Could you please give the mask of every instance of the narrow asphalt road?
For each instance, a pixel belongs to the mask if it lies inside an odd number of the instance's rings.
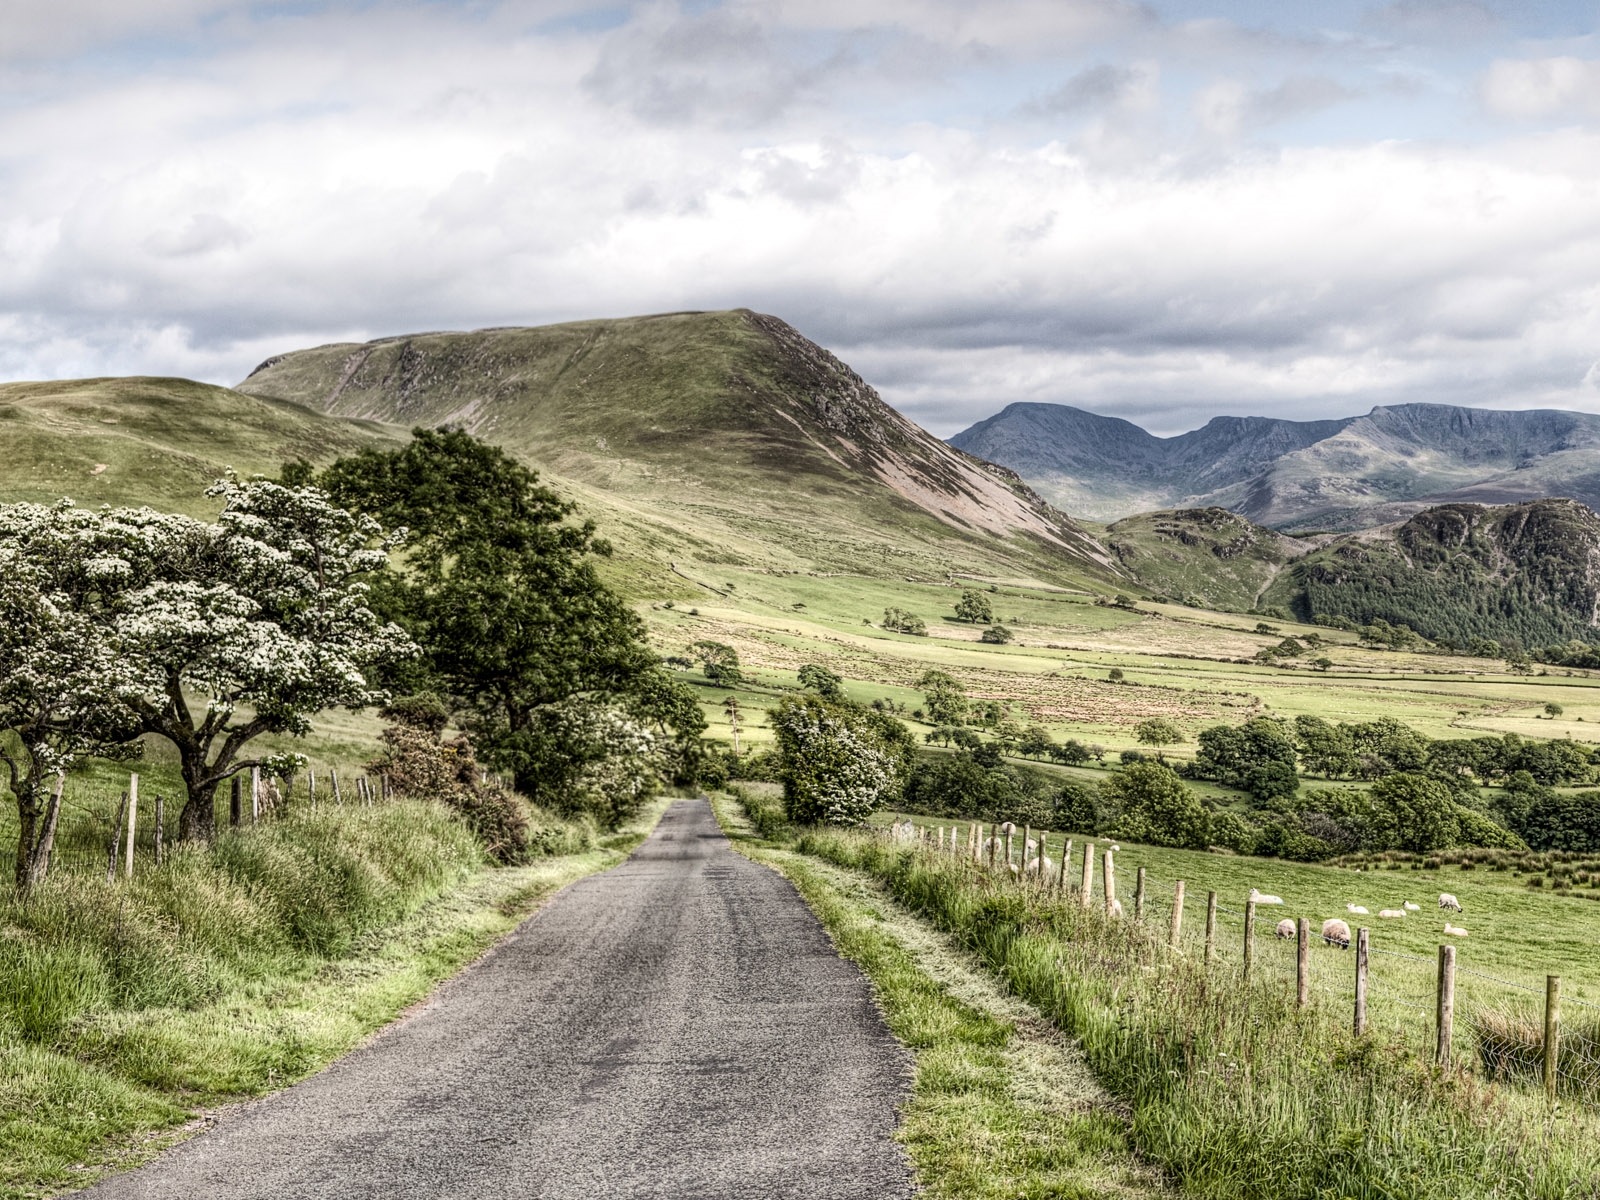
[[[108,1180],[83,1194],[108,1200],[239,1200],[338,1197],[611,1200],[628,1197],[890,1200],[911,1194],[908,1166],[893,1137],[896,1106],[908,1088],[910,1059],[887,1031],[858,968],[838,957],[815,917],[786,880],[732,852],[704,800],[675,802],[656,830],[626,863],[567,888],[483,961],[374,1042],[300,1085],[245,1107],[141,1170]]]

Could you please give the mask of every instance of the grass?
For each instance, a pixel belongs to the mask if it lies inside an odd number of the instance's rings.
[[[460,824],[436,806],[408,802],[305,813],[222,838],[214,853],[190,849],[120,885],[74,875],[57,876],[26,905],[0,909],[0,1150],[0,1198],[47,1196],[144,1160],[192,1127],[213,1106],[283,1087],[334,1061],[483,951],[561,885],[620,861],[662,811],[658,803],[638,825],[585,852],[491,871]]]
[[[1281,977],[1264,969],[1244,984],[1229,964],[1207,964],[1199,954],[1169,951],[1161,919],[1114,921],[1065,897],[999,882],[962,859],[859,832],[800,831],[785,838],[791,849],[879,879],[897,900],[967,946],[1011,992],[1037,1006],[1062,1031],[1076,1038],[1099,1082],[1131,1112],[1131,1141],[1137,1152],[1161,1166],[1183,1194],[1220,1200],[1324,1200],[1339,1197],[1409,1200],[1594,1196],[1600,1183],[1600,1123],[1590,1109],[1564,1104],[1553,1111],[1521,1089],[1488,1083],[1472,1070],[1438,1071],[1380,1030],[1354,1039],[1344,1010],[1320,1003],[1299,1011]]]
[[[907,911],[868,877],[795,852],[761,844],[731,800],[713,801],[720,821],[743,853],[780,871],[795,884],[843,955],[858,964],[869,979],[891,1031],[915,1054],[915,1078],[899,1132],[926,1195],[954,1200],[1011,1200],[1016,1197],[1125,1200],[1168,1194],[1162,1180],[1131,1153],[1126,1112],[1097,1084],[1078,1051],[1030,1006],[1005,992],[969,957]]]

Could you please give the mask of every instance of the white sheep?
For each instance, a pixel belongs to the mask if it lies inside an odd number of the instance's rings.
[[[1275,935],[1281,939],[1288,939],[1297,937],[1297,929],[1296,922],[1289,918],[1284,918],[1278,922],[1275,928]]]
[[[1024,868],[1025,873],[1031,875],[1039,875],[1041,868],[1041,858],[1036,856],[1029,859]],[[1057,866],[1056,861],[1046,855],[1042,860],[1044,873],[1046,877],[1053,875]]]
[[[1120,899],[1113,899],[1109,912],[1109,915],[1116,918],[1120,918],[1125,914]]]
[[[1252,887],[1249,896],[1249,900],[1258,905],[1282,905],[1285,901],[1280,897],[1262,893]]]
[[[1403,905],[1404,909],[1409,912],[1416,912],[1421,910],[1421,906],[1415,902],[1407,901]]]
[[[907,842],[915,840],[918,836],[917,828],[914,822],[909,819],[903,822],[897,822],[891,825],[890,831],[891,839],[898,842]]]
[[[1343,919],[1331,918],[1323,922],[1321,935],[1326,944],[1348,950],[1351,942],[1351,932],[1349,926]]]
[[[1016,826],[1011,822],[1007,821],[1000,826],[999,833],[1003,836],[1007,836],[1014,835],[1016,831]]]
[[[1364,906],[1352,903],[1347,903],[1347,909],[1351,914],[1369,915],[1369,910]]]
[[[1458,912],[1462,912],[1462,906],[1458,899],[1452,894],[1446,893],[1440,893],[1438,900],[1439,908],[1442,910]]]
[[[1443,931],[1445,935],[1460,937],[1468,936],[1468,931],[1463,928],[1454,925],[1447,921],[1444,925]]]
[[[1406,917],[1406,912],[1402,909],[1383,909],[1377,914],[1380,919],[1402,919]]]

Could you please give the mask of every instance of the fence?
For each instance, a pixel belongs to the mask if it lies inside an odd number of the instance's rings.
[[[1065,835],[978,825],[933,826],[906,820],[891,827],[890,836],[966,862],[987,875],[1141,923],[1174,952],[1201,958],[1210,968],[1291,990],[1296,1006],[1346,1010],[1353,1035],[1381,1038],[1439,1066],[1475,1072],[1488,1079],[1540,1086],[1552,1103],[1560,1096],[1600,1105],[1600,1007],[1563,994],[1559,975],[1546,975],[1542,986],[1507,979],[1462,965],[1456,944],[1442,944],[1433,958],[1376,946],[1369,928],[1348,926],[1349,942],[1326,938],[1306,917],[1280,919],[1278,905],[1252,900],[1229,904],[1215,891],[1189,892],[1187,880],[1161,880],[1141,866],[1130,881],[1118,876],[1115,852],[1091,841],[1092,854]]]

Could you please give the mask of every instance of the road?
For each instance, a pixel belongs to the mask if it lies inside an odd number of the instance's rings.
[[[893,1137],[896,1107],[909,1089],[911,1059],[886,1030],[859,969],[838,957],[818,922],[787,880],[733,852],[703,800],[681,800],[626,863],[568,887],[477,965],[371,1043],[300,1085],[243,1107],[150,1164],[84,1192],[101,1200],[302,1200],[339,1197],[606,1200],[632,1197],[887,1200],[911,1194],[909,1168]]]

